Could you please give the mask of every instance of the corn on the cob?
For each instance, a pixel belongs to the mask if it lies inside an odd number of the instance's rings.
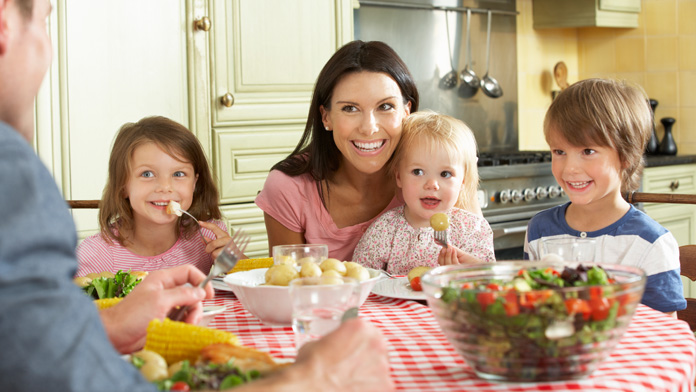
[[[123,298],[107,298],[103,299],[97,299],[93,301],[99,310],[109,308],[119,303]]]
[[[172,364],[187,359],[193,363],[199,356],[202,348],[215,343],[221,343],[238,344],[238,338],[233,334],[225,331],[174,321],[167,319],[162,320],[154,319],[148,324],[145,349],[157,352],[164,357],[168,364]]]
[[[251,270],[261,268],[270,268],[274,264],[273,257],[267,257],[265,258],[259,258],[245,259],[239,260],[235,267],[227,273],[232,273]]]

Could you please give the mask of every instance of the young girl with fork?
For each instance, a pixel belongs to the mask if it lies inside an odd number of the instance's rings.
[[[412,114],[404,121],[401,136],[389,166],[404,199],[404,205],[387,211],[373,222],[359,241],[352,260],[370,268],[383,269],[392,274],[405,274],[415,266],[431,266],[495,261],[492,230],[484,218],[468,211],[477,205],[478,174],[476,164],[476,143],[472,132],[463,122],[446,115],[426,111]],[[449,245],[445,247],[437,244],[434,239],[434,231],[430,224],[430,218],[436,213],[445,213],[449,219],[448,240]]]
[[[218,192],[205,155],[197,138],[184,126],[164,117],[148,117],[136,122],[123,125],[116,136],[110,158],[108,178],[100,204],[99,219],[101,232],[85,239],[77,248],[79,264],[76,276],[107,271],[114,272],[121,270],[151,271],[191,263],[207,274],[211,267],[213,259],[230,239],[225,225],[221,220]],[[166,212],[170,202],[177,203],[197,219],[198,223],[186,214],[179,216]]]

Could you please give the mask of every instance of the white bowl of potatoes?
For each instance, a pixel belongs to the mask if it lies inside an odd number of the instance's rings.
[[[247,311],[256,317],[265,324],[288,326],[292,325],[292,309],[288,285],[291,280],[301,277],[318,276],[344,276],[354,278],[360,282],[360,289],[359,306],[363,304],[376,282],[384,276],[380,271],[365,267],[353,262],[343,262],[336,259],[329,258],[320,262],[304,261],[299,264],[290,260],[285,261],[281,264],[276,264],[270,268],[263,268],[229,274],[224,278],[224,282],[230,287]]]

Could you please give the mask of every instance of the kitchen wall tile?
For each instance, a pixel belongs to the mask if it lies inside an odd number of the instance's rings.
[[[678,46],[679,68],[681,70],[696,70],[696,35],[680,35],[678,38]],[[696,17],[696,10],[695,8],[693,16]],[[696,26],[696,20],[691,23]],[[696,0],[694,3],[696,4]]]
[[[696,108],[686,108],[682,107],[679,111],[679,120],[685,125],[680,128],[681,131],[677,140],[679,147],[679,142],[686,143],[696,143],[696,131],[694,131],[694,128],[689,126],[691,124],[696,124]]]
[[[680,35],[687,34],[696,34],[696,0],[680,0],[677,2],[678,12],[678,31]]]
[[[648,36],[655,35],[673,35],[677,33],[677,25],[676,21],[677,17],[676,10],[676,0],[643,0],[642,4],[642,14],[645,15],[646,33]]]
[[[599,27],[583,27],[578,29],[578,39],[583,40],[611,40],[616,38],[617,31],[621,29]]]
[[[579,51],[580,74],[587,74],[607,72],[612,72],[616,69],[615,54],[615,44],[614,40],[605,40],[593,39],[591,40],[580,40],[578,47]]]
[[[660,107],[659,105],[668,106],[678,106],[679,102],[677,73],[673,72],[651,72],[646,74],[646,83],[644,87],[649,97],[659,101],[658,111]]]
[[[678,65],[677,58],[677,37],[655,37],[647,36],[646,65],[646,71],[664,71],[668,70],[672,71],[677,70]]]
[[[645,40],[642,36],[637,38],[620,38],[616,40],[616,70],[619,72],[633,72],[645,70]]]
[[[558,89],[554,81],[550,70],[536,74],[527,74],[524,80],[525,81],[521,91],[524,91],[524,98],[530,101],[527,102],[535,102],[535,107],[545,107],[551,103],[551,89]]]
[[[695,155],[696,153],[696,143],[685,143],[679,144],[678,142],[678,155]]]
[[[533,109],[520,111],[519,116],[519,123],[521,127],[528,131],[519,134],[519,146],[520,150],[547,150],[548,148],[543,133],[543,120],[547,110],[547,108],[541,109]]]
[[[679,74],[679,97],[680,101],[679,104],[683,107],[696,107],[696,71],[680,71]]]
[[[646,91],[646,72],[627,72],[625,73],[619,72],[615,74],[616,79],[621,80],[625,80],[636,84],[640,86]]]

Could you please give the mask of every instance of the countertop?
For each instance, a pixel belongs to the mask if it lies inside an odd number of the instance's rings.
[[[654,167],[685,164],[696,163],[696,155],[678,155],[674,156],[664,155],[650,155],[646,157],[646,167]]]

